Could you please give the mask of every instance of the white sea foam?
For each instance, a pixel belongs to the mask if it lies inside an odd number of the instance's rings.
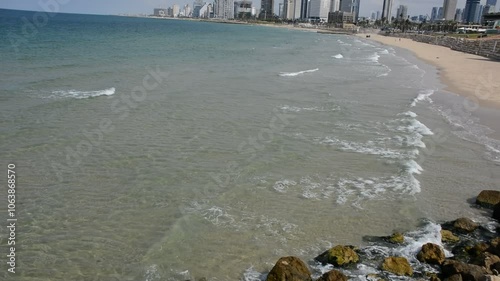
[[[144,275],[145,277],[145,281],[153,281],[160,280],[161,277],[159,273],[158,272],[158,267],[155,263],[147,268],[145,273]]]
[[[422,123],[416,119],[410,119],[410,123],[408,127],[406,128],[411,132],[418,132],[419,134],[426,135],[434,135],[434,133],[426,126]]]
[[[379,62],[380,55],[376,52],[374,54],[369,57],[368,56],[368,60],[372,62],[377,63]]]
[[[230,215],[225,209],[217,206],[213,206],[211,207],[205,208],[199,211],[206,220],[217,226],[230,226],[234,224],[235,220],[234,216]]]
[[[409,117],[416,118],[418,115],[415,113],[411,111],[408,111],[403,113],[397,114],[400,115],[407,116]]]
[[[418,253],[424,244],[428,243],[432,243],[443,247],[441,240],[441,225],[430,222],[422,228],[416,231],[410,232],[405,235],[405,244],[393,250],[394,252],[393,254],[401,255],[405,257],[412,262],[417,262],[416,257]],[[445,250],[445,257],[451,257],[452,255],[449,251]]]
[[[285,193],[287,189],[291,186],[294,186],[298,184],[294,181],[285,179],[285,180],[278,181],[273,185],[273,189],[281,193]]]
[[[379,54],[389,54],[389,51],[387,49],[383,49],[385,50],[379,52]]]
[[[317,69],[303,70],[305,71],[293,72],[283,72],[279,74],[279,76],[286,77],[292,77],[304,74],[306,73],[310,73],[315,72],[319,70],[319,68],[315,68]]]
[[[68,98],[85,99],[94,97],[105,96],[110,96],[114,94],[115,94],[115,88],[113,87],[108,89],[95,91],[79,91],[75,90],[59,91],[54,91],[50,97],[55,98]]]
[[[294,112],[309,111],[324,112],[331,111],[335,111],[340,109],[338,106],[330,108],[318,107],[300,107],[285,105],[283,105],[279,107],[283,112]]]
[[[251,266],[250,268],[246,269],[244,273],[243,274],[243,281],[262,281],[266,280],[267,276],[267,274],[261,273],[257,271]]]
[[[338,54],[331,57],[338,59],[344,58],[345,57],[341,54]]]
[[[415,107],[419,102],[424,101],[431,103],[433,102],[431,98],[430,100],[430,96],[434,94],[434,90],[425,90],[420,92],[416,98],[414,98],[414,99],[410,105],[411,107]]]
[[[327,137],[321,141],[322,144],[335,145],[339,146],[339,150],[348,151],[365,154],[375,155],[379,155],[385,158],[391,158],[400,159],[404,152],[383,147],[379,147],[377,142],[371,141],[364,143],[360,143],[349,141],[341,140],[331,137]]]

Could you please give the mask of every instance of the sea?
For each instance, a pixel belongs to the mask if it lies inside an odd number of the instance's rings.
[[[227,24],[181,20],[0,10],[0,157],[2,164],[2,182],[6,182],[8,164],[16,165],[16,274],[7,272],[8,233],[7,224],[7,189],[1,194],[1,280],[118,280],[123,281],[192,280],[263,280],[280,256],[298,256],[309,264],[315,277],[325,270],[312,259],[335,244],[368,245],[366,237],[391,235],[394,231],[409,232],[413,243],[398,252],[412,261],[419,246],[430,239],[439,243],[439,223],[466,216],[493,228],[486,211],[471,206],[480,190],[500,188],[500,144],[497,125],[499,110],[481,107],[447,90],[438,78],[439,70],[415,58],[412,53],[359,37],[264,26]],[[379,272],[377,267],[363,264],[344,272],[355,280],[366,280],[366,274]]]

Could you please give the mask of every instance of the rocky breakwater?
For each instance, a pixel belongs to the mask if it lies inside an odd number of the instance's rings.
[[[409,33],[393,33],[384,35],[388,36],[412,39],[413,41],[436,45],[447,47],[453,50],[482,56],[497,60],[500,60],[500,39],[496,38],[492,39],[485,38],[479,39],[471,39],[448,36],[442,36],[428,35]]]
[[[291,281],[384,280],[445,280],[450,281],[454,280],[473,281],[500,280],[500,227],[492,220],[486,225],[482,225],[468,218],[459,218],[453,221],[437,224],[427,221],[420,230],[404,233],[395,233],[386,237],[365,237],[368,245],[361,248],[348,245],[337,245],[319,255],[308,263],[304,262],[297,257],[282,257],[267,275],[260,280],[273,281]],[[492,210],[496,220],[500,214],[500,191],[483,191],[477,198],[478,207]]]

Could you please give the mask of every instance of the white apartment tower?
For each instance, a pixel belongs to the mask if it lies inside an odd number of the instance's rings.
[[[392,19],[392,9],[393,1],[395,0],[384,0],[383,4],[382,17],[383,18],[389,23],[391,23]]]
[[[215,16],[216,18],[225,19],[233,19],[234,17],[234,0],[215,0],[214,4],[215,6],[215,11],[214,9]]]

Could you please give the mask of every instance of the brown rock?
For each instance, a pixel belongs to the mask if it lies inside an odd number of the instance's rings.
[[[500,191],[494,190],[482,190],[476,199],[476,203],[484,207],[491,208],[493,208],[496,204],[500,203]]]
[[[472,260],[472,263],[481,266],[485,268],[488,274],[497,274],[493,271],[497,271],[497,265],[500,264],[500,257],[497,256],[487,252],[483,253],[482,253],[477,257]]]
[[[311,274],[305,263],[296,257],[290,256],[288,257],[283,257],[279,259],[268,275],[266,281],[312,281]]]
[[[419,261],[431,264],[441,264],[443,263],[445,259],[445,255],[443,249],[438,245],[432,243],[428,243],[423,245],[421,251],[418,253],[417,258]]]
[[[455,236],[451,231],[447,230],[441,230],[441,241],[447,243],[455,243],[459,241],[460,241],[459,237]]]
[[[463,280],[476,281],[480,281],[487,273],[485,269],[480,266],[465,263],[453,260],[445,260],[441,267],[442,273],[445,278],[443,279],[448,281],[450,277],[457,274],[461,275]]]
[[[477,257],[479,256],[487,250],[490,246],[487,244],[483,242],[479,242],[481,243],[474,244],[474,246],[470,249],[468,251],[469,255],[474,256],[472,257]]]
[[[382,265],[382,269],[397,275],[404,276],[412,276],[413,274],[413,270],[410,265],[406,258],[402,257],[389,257],[384,259],[384,261]]]
[[[498,256],[500,256],[500,237],[499,237],[492,239],[490,242],[490,247],[486,250],[489,252]]]
[[[488,275],[486,275],[484,280],[487,281],[500,281],[500,276]]]
[[[316,257],[316,260],[322,263],[328,263],[332,264],[336,266],[344,266],[352,263],[356,263],[359,261],[359,257],[355,251],[354,251],[352,246],[346,246],[338,245]]]
[[[453,227],[458,231],[466,233],[470,233],[477,229],[479,226],[478,224],[471,220],[467,218],[460,218],[456,220],[455,220],[453,224]]]
[[[444,279],[444,281],[461,281],[463,280],[461,275],[459,274],[455,274],[449,277]]]
[[[342,272],[336,270],[332,270],[328,272],[323,274],[317,281],[346,281],[348,280],[347,276],[342,273]]]

